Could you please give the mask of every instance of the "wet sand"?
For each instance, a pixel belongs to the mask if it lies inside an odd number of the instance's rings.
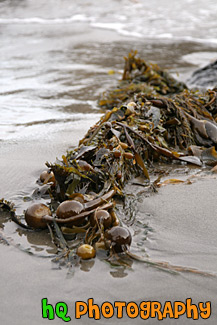
[[[84,262],[82,266],[75,267],[74,274],[68,272],[67,268],[58,269],[53,267],[50,258],[43,258],[32,256],[16,247],[19,241],[13,239],[13,232],[16,233],[17,226],[11,223],[12,231],[12,242],[10,246],[0,244],[1,270],[0,284],[1,290],[1,324],[30,324],[43,324],[50,321],[42,319],[41,299],[47,297],[49,303],[55,304],[60,301],[64,301],[69,307],[68,315],[70,315],[73,324],[93,324],[97,322],[84,316],[79,320],[75,320],[75,301],[86,301],[90,298],[94,298],[94,302],[100,305],[105,301],[111,302],[118,301],[133,301],[139,304],[142,301],[160,301],[163,305],[165,301],[184,301],[188,298],[192,298],[194,303],[212,301],[212,314],[209,320],[198,319],[197,324],[214,324],[217,317],[217,297],[216,292],[217,278],[189,273],[181,272],[175,275],[138,262],[133,262],[131,268],[114,268],[97,258],[91,262]],[[141,255],[141,248],[138,243],[142,244],[151,259],[190,268],[195,268],[201,271],[216,274],[217,264],[216,256],[217,252],[217,240],[216,233],[217,221],[215,212],[217,191],[216,186],[216,176],[208,173],[206,177],[198,177],[192,185],[183,184],[169,185],[160,188],[159,192],[146,196],[141,196],[142,202],[138,202],[137,221],[145,225],[148,231],[143,237],[143,228],[138,232],[138,228],[130,227],[133,237],[132,251]],[[2,147],[4,155],[1,159],[1,184],[5,184],[1,191],[1,195],[5,194],[13,196],[19,203],[19,197],[32,191],[36,185],[35,181],[43,169],[45,159],[53,161],[56,155],[60,157],[69,146],[69,129],[63,133],[50,135],[50,141],[45,143],[41,140],[21,142],[9,143]],[[100,324],[141,324],[145,321],[139,318],[131,320],[126,316],[119,321],[114,316],[111,320],[101,319]],[[192,324],[196,322],[183,316],[176,320],[167,318],[161,322],[165,324]],[[71,145],[75,145],[85,132],[78,127]],[[56,317],[51,323],[62,324],[62,320]],[[93,118],[86,123],[86,129],[95,122]],[[146,323],[155,324],[159,322],[155,319],[149,319]],[[8,172],[6,160],[11,162],[11,167]]]
[[[69,314],[73,323],[88,324],[97,322],[84,317],[79,320],[74,319],[75,312],[74,307],[75,301],[85,301],[89,298],[94,298],[94,302],[100,305],[105,301],[133,301],[138,303],[149,300],[154,301],[159,301],[163,304],[167,301],[184,301],[188,298],[192,298],[194,303],[212,301],[212,316],[207,320],[199,319],[197,324],[214,324],[217,317],[217,301],[216,290],[217,278],[184,272],[174,275],[139,262],[133,262],[132,269],[125,269],[125,278],[121,270],[110,269],[110,266],[96,258],[92,267],[88,272],[83,271],[77,267],[73,276],[70,276],[65,268],[61,270],[53,269],[49,259],[36,258],[25,253],[14,247],[1,245],[0,249],[1,261],[1,271],[0,284],[2,296],[1,303],[1,316],[2,324],[29,324],[31,318],[31,324],[42,324],[47,322],[41,318],[41,299],[47,297],[49,303],[55,304],[60,301],[66,302],[69,308]],[[153,230],[147,237],[145,244],[148,253],[153,260],[166,261],[171,264],[194,268],[207,272],[216,274],[217,263],[216,258],[217,248],[216,230],[217,222],[215,214],[216,198],[216,179],[202,179],[191,185],[169,185],[160,189],[159,193],[145,199],[139,205],[138,218],[148,224]],[[108,320],[102,319],[99,324],[118,324],[124,322],[128,324],[142,324],[144,320],[138,319],[131,320],[126,317],[121,320],[114,319]],[[192,324],[196,322],[183,316],[177,320],[169,319],[162,320],[163,324]],[[154,324],[159,323],[156,319],[149,319],[147,323]],[[61,324],[62,320],[57,318],[52,323]]]
[[[0,244],[1,268],[0,286],[1,290],[0,313],[1,323],[6,325],[15,324],[43,324],[50,321],[42,319],[41,310],[41,299],[47,297],[49,303],[55,304],[60,301],[67,302],[72,323],[89,324],[96,323],[85,316],[78,320],[74,320],[74,303],[78,300],[86,301],[93,297],[95,302],[101,305],[103,301],[133,301],[139,303],[147,300],[164,302],[177,300],[184,301],[188,298],[192,298],[195,305],[202,301],[212,301],[212,314],[209,320],[198,320],[197,324],[216,324],[217,312],[216,277],[210,277],[189,273],[181,273],[174,275],[139,262],[133,262],[131,268],[122,268],[116,269],[97,258],[92,262],[76,267],[74,275],[68,273],[66,268],[54,269],[49,258],[41,258],[29,255],[13,245],[7,246]],[[138,203],[139,210],[137,217],[140,222],[145,225],[144,232],[142,226],[139,234],[135,234],[132,249],[137,253],[141,251],[140,243],[152,259],[186,267],[196,268],[204,272],[215,273],[217,268],[217,263],[216,259],[217,247],[216,231],[217,221],[215,213],[216,201],[216,179],[207,178],[199,179],[192,185],[170,185],[160,188],[159,192],[143,199],[143,203]],[[0,197],[4,197],[15,201],[19,213],[23,208],[23,202],[19,203],[22,197],[33,191],[36,185],[35,181],[44,167],[45,161],[54,161],[56,157],[60,157],[68,147],[76,145],[85,132],[99,118],[95,116],[84,121],[77,122],[61,127],[54,132],[44,134],[39,132],[35,138],[27,137],[1,142],[0,173]],[[111,41],[111,32],[103,32],[86,33],[83,40],[96,41]],[[144,321],[139,318],[133,320],[125,317],[119,321],[115,317],[109,320],[101,319],[98,323],[103,324],[143,324]],[[192,324],[196,322],[183,316],[179,320],[167,319],[163,320],[163,324]],[[122,45],[121,50],[116,52],[115,59],[131,47],[123,41]],[[17,227],[11,223],[11,234],[16,233]],[[64,322],[56,317],[51,323],[60,324]],[[149,319],[146,323],[155,324],[159,322],[155,319]],[[135,229],[132,225],[131,230],[133,235]],[[81,37],[79,27],[78,33],[81,43]],[[75,32],[74,41],[78,37]],[[118,41],[113,35],[113,40]],[[15,241],[15,245],[20,243]]]

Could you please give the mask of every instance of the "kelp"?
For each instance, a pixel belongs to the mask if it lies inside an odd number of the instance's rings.
[[[119,227],[121,233],[122,221],[115,206],[122,204],[122,210],[127,213],[128,197],[125,192],[125,185],[134,178],[142,177],[145,185],[156,190],[156,186],[162,186],[169,183],[179,183],[184,181],[171,179],[159,184],[160,176],[154,183],[150,181],[150,170],[155,173],[154,162],[171,163],[175,161],[179,163],[189,163],[200,166],[205,163],[212,165],[217,164],[217,154],[215,150],[217,143],[217,94],[215,89],[204,92],[189,90],[185,84],[174,79],[170,74],[154,64],[146,62],[136,56],[136,52],[132,52],[125,60],[125,65],[123,75],[118,87],[103,94],[98,104],[104,108],[109,109],[94,126],[90,128],[86,135],[80,141],[78,147],[68,152],[58,161],[54,163],[45,163],[54,177],[48,185],[47,192],[51,198],[50,202],[51,216],[42,216],[43,222],[47,223],[52,239],[61,251],[57,260],[71,256],[76,253],[77,247],[82,244],[89,245],[106,249],[110,255],[116,253],[114,247],[118,247],[115,239],[107,238],[108,229]],[[57,207],[66,201],[76,201],[81,203],[81,210],[74,216],[63,216],[61,222]],[[119,250],[138,260],[143,260],[158,267],[172,269],[165,263],[158,263],[145,259],[140,258],[129,252],[130,241],[125,243],[124,239]],[[108,226],[105,222],[104,213],[98,211],[108,211],[111,217]],[[23,225],[13,212],[13,219],[21,226]],[[69,238],[75,242],[71,246],[66,243]],[[4,207],[8,207],[7,203]]]
[[[168,72],[160,68],[157,64],[149,63],[142,59],[136,56],[138,51],[133,51],[129,53],[128,57],[125,57],[125,64],[123,73],[122,78],[117,88],[103,93],[99,102],[99,105],[104,108],[110,109],[116,106],[120,106],[126,101],[134,101],[134,96],[141,93],[148,98],[158,94],[167,95],[181,92],[188,87],[182,82],[178,81],[171,76]]]

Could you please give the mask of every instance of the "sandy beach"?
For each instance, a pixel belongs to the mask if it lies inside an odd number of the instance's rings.
[[[211,301],[212,307],[212,315],[208,320],[198,319],[197,324],[214,324],[217,316],[216,277],[205,276],[184,272],[174,275],[139,262],[133,262],[132,268],[123,270],[119,269],[111,269],[110,266],[96,258],[88,273],[77,267],[73,276],[67,273],[66,269],[53,269],[50,260],[34,257],[25,253],[14,247],[1,245],[0,251],[2,263],[1,272],[1,290],[3,299],[1,301],[1,319],[4,324],[10,324],[16,319],[18,324],[28,324],[30,319],[32,324],[42,324],[47,322],[41,318],[41,299],[47,297],[49,303],[54,305],[60,301],[64,301],[69,307],[68,314],[71,318],[73,323],[90,324],[97,322],[84,316],[79,320],[75,320],[75,301],[86,301],[90,298],[94,298],[94,302],[100,305],[105,301],[111,302],[118,301],[133,301],[139,304],[142,301],[160,301],[163,305],[165,301],[184,301],[188,298],[192,298],[193,303]],[[138,219],[149,225],[152,230],[147,236],[145,247],[151,258],[158,261],[166,261],[173,265],[195,268],[202,271],[215,274],[217,265],[216,258],[216,220],[215,215],[216,179],[204,179],[190,185],[169,185],[160,189],[159,193],[143,200],[139,207]],[[126,316],[122,319],[117,321],[115,317],[109,320],[101,319],[99,323],[104,324],[130,323],[142,324],[142,319],[130,319]],[[160,322],[167,324],[193,324],[195,321],[184,316],[176,320],[167,318]],[[147,323],[154,324],[159,323],[156,319],[149,319]],[[61,319],[56,318],[52,323],[59,324],[63,323]]]
[[[49,258],[37,257],[37,244],[41,245],[46,250],[46,243],[40,242],[43,234],[35,242],[24,233],[17,231],[17,226],[11,222],[4,225],[9,239],[10,246],[0,245],[0,252],[2,261],[0,282],[2,295],[1,304],[1,319],[4,324],[11,324],[16,319],[15,324],[29,324],[30,318],[32,324],[42,324],[49,321],[42,318],[41,299],[47,297],[49,303],[55,305],[58,301],[63,301],[69,306],[68,314],[75,323],[88,324],[97,322],[84,316],[79,320],[75,320],[75,302],[79,300],[85,302],[90,298],[100,305],[105,301],[111,302],[118,301],[133,301],[137,303],[148,300],[161,302],[170,301],[184,301],[191,297],[194,303],[212,301],[212,316],[205,322],[213,325],[217,316],[216,277],[207,276],[184,272],[180,272],[174,275],[145,264],[133,261],[131,268],[114,268],[97,258],[92,262],[87,262],[70,272],[64,266],[61,270],[55,267]],[[216,201],[216,176],[208,172],[205,176],[192,178],[193,183],[189,185],[184,184],[168,185],[160,188],[159,192],[147,196],[143,195],[138,204],[137,222],[146,225],[146,229],[135,226],[130,227],[133,238],[132,251],[141,255],[141,245],[152,260],[164,262],[209,273],[216,274],[217,261],[215,257],[217,252],[215,207]],[[31,142],[20,142],[7,144],[3,149],[4,155],[1,159],[2,182],[5,188],[1,188],[2,196],[6,193],[19,202],[21,196],[31,192],[37,187],[36,180],[43,168],[45,158],[52,161],[57,153],[61,155],[69,145],[68,141],[70,131],[61,134],[61,139],[51,139],[51,143],[55,143],[54,147],[44,145],[44,141]],[[144,321],[139,318],[131,320],[125,315],[123,319],[117,321],[115,317],[109,320],[101,319],[99,323],[104,324],[130,323],[140,324]],[[190,324],[196,321],[183,316],[177,320],[168,318],[162,321],[166,324]],[[75,145],[83,133],[78,125],[76,136],[71,144]],[[176,178],[185,179],[190,175],[180,172],[181,166]],[[30,246],[35,256],[19,250]],[[9,174],[6,165],[5,159],[12,161]],[[17,210],[21,212],[26,203],[17,206]],[[62,324],[62,320],[56,317],[53,323]],[[95,123],[94,119],[87,122],[86,128]],[[159,322],[155,319],[149,319],[148,323],[155,324]],[[204,324],[204,319],[198,319],[198,324]],[[195,168],[191,174],[197,174],[199,169]],[[25,156],[25,165],[23,159]]]
[[[119,33],[114,28],[104,28],[84,18],[74,23],[38,21],[34,18],[28,22],[26,17],[22,17],[28,8],[29,2],[26,9],[20,11],[15,7],[16,17],[3,7],[0,22],[2,30],[2,86],[0,95],[2,111],[0,142],[0,197],[14,202],[19,215],[31,204],[30,197],[38,188],[37,180],[40,174],[45,168],[45,161],[54,162],[57,157],[61,158],[67,149],[75,147],[90,127],[97,122],[102,113],[96,104],[101,93],[118,82],[123,66],[123,56],[133,49],[137,49],[140,56],[156,63],[167,69],[181,80],[186,80],[195,69],[216,58],[216,42],[200,41],[204,36],[202,32],[193,39],[179,39],[181,32],[175,31],[171,38],[168,34],[168,30],[163,30],[163,38],[157,40],[150,37],[129,35],[130,28]],[[4,219],[0,220],[0,232],[8,241],[9,245],[0,243],[1,271],[0,322],[5,325],[46,324],[62,324],[63,320],[57,317],[52,321],[42,318],[41,300],[46,297],[49,303],[54,305],[61,301],[68,305],[68,312],[72,324],[144,324],[159,324],[157,318],[150,318],[146,321],[140,318],[131,319],[124,313],[123,319],[117,319],[116,314],[110,319],[93,320],[85,316],[75,320],[75,301],[86,301],[91,298],[101,306],[103,302],[132,301],[138,304],[143,301],[159,301],[163,306],[166,301],[183,301],[192,297],[192,303],[211,301],[211,317],[205,320],[200,317],[195,323],[215,325],[217,320],[217,263],[216,256],[217,252],[216,183],[216,174],[210,173],[209,168],[199,172],[199,168],[190,168],[186,165],[175,165],[169,177],[185,179],[193,175],[191,184],[166,185],[159,188],[158,193],[140,194],[137,204],[138,210],[135,223],[129,227],[133,237],[132,252],[144,256],[148,255],[152,260],[201,271],[210,275],[197,274],[193,272],[176,272],[176,274],[136,261],[128,261],[131,266],[125,267],[114,267],[102,260],[100,254],[93,260],[84,262],[70,269],[52,263],[50,256],[54,248],[47,233],[30,234],[22,230],[15,224]],[[194,320],[183,315],[178,319],[165,318],[161,322],[165,324],[195,324]],[[146,26],[155,26],[155,20],[150,18]],[[25,21],[12,20],[20,16]],[[109,70],[114,70],[115,74],[109,74]]]

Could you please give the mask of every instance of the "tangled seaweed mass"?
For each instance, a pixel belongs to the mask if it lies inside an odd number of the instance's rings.
[[[9,202],[1,200],[1,207],[10,211],[11,218],[22,227],[30,229],[49,229],[53,241],[59,249],[57,258],[68,258],[72,256],[78,256],[83,259],[95,258],[96,249],[105,249],[111,257],[120,252],[134,258],[142,260],[130,252],[131,234],[127,227],[124,227],[115,207],[117,202],[127,209],[126,201],[125,186],[130,179],[139,176],[144,177],[144,184],[155,186],[150,180],[150,173],[155,172],[154,163],[160,161],[169,163],[173,161],[189,163],[200,166],[204,164],[217,165],[217,153],[215,149],[217,142],[217,89],[204,91],[194,90],[189,90],[185,84],[176,80],[167,72],[159,68],[156,64],[148,63],[136,56],[136,52],[132,52],[125,59],[125,65],[122,79],[117,88],[104,93],[99,101],[99,105],[107,111],[96,125],[91,128],[80,142],[77,148],[67,153],[62,159],[53,164],[47,163],[48,170],[41,174],[39,181],[43,189],[42,196],[49,195],[50,201],[48,206],[39,202],[32,205],[25,211],[25,224],[22,217],[17,217]],[[154,264],[161,267],[169,267],[160,262]],[[75,239],[79,233],[79,240]]]

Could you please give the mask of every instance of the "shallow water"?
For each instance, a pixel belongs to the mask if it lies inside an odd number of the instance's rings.
[[[28,197],[23,202],[23,197],[31,195],[38,187],[36,181],[46,161],[52,161],[64,154],[67,148],[76,146],[89,127],[99,119],[101,113],[97,105],[97,100],[102,92],[117,83],[123,67],[123,57],[132,49],[137,49],[141,57],[155,62],[168,69],[182,80],[186,80],[194,69],[216,59],[217,42],[216,38],[217,26],[216,22],[217,6],[216,1],[202,1],[185,0],[173,3],[169,1],[119,1],[101,2],[97,6],[94,1],[83,2],[66,0],[59,3],[55,1],[0,1],[1,72],[0,79],[0,105],[1,109],[0,124],[0,196],[14,201],[19,214],[30,204]],[[0,246],[0,253],[3,261],[0,284],[6,299],[0,299],[1,307],[0,319],[4,325],[11,324],[16,316],[17,324],[29,324],[30,315],[32,324],[42,324],[40,299],[47,296],[52,303],[62,300],[69,304],[69,312],[73,314],[73,301],[94,297],[96,302],[122,300],[138,302],[144,300],[184,300],[190,296],[195,302],[211,300],[213,304],[213,316],[205,322],[215,325],[217,303],[216,298],[216,279],[183,272],[177,276],[133,261],[131,267],[114,268],[97,258],[92,262],[83,263],[70,272],[65,269],[52,270],[50,259],[37,258],[37,256],[53,254],[53,248],[48,235],[39,233],[31,234],[21,230],[13,223],[3,222],[4,230],[12,246]],[[130,227],[134,240],[131,249],[138,254],[149,255],[153,259],[187,267],[197,268],[205,272],[216,272],[216,219],[214,214],[216,202],[216,178],[204,178],[191,185],[168,186],[160,189],[159,194],[148,196],[138,206],[137,222]],[[194,323],[185,317],[179,319],[179,324]],[[131,320],[125,318],[119,322],[142,323],[139,319]],[[176,176],[185,177],[185,171],[177,169]],[[176,320],[167,319],[164,324],[176,324]],[[87,317],[79,323],[90,323]],[[23,249],[33,253],[35,257],[28,255]],[[197,169],[189,171],[192,175],[197,173]],[[111,69],[115,71],[114,75],[107,74]],[[63,323],[58,318],[53,323]],[[154,318],[151,323],[158,323]],[[116,323],[114,318],[110,323]],[[10,313],[12,303],[14,307]],[[203,320],[197,322],[204,324]]]
[[[62,129],[74,120],[84,120],[87,113],[97,114],[96,102],[100,93],[112,85],[119,75],[111,76],[107,75],[107,70],[122,68],[122,56],[127,54],[129,50],[138,48],[141,55],[149,60],[153,60],[180,73],[181,68],[187,68],[193,63],[201,65],[216,58],[217,34],[216,18],[217,14],[217,1],[207,1],[204,9],[204,1],[182,0],[173,4],[169,1],[112,1],[96,6],[94,1],[85,2],[64,0],[61,4],[51,0],[47,1],[22,0],[24,1],[0,1],[1,69],[1,85],[0,94],[1,116],[0,124],[1,128],[0,140],[18,138],[22,136],[35,135],[48,129],[51,133],[57,128]],[[114,31],[111,37],[110,30]]]
[[[65,0],[58,3],[54,0],[45,1],[41,0],[36,2],[32,0],[24,0],[22,1],[2,1],[0,9],[1,16],[0,21],[1,24],[18,24],[59,25],[69,25],[78,22],[86,22],[92,28],[100,28],[113,30],[122,35],[149,39],[157,39],[161,38],[166,39],[171,38],[174,40],[198,40],[201,42],[211,42],[216,44],[216,38],[217,28],[216,24],[217,4],[215,0],[207,0],[205,5],[204,0],[184,0],[173,3],[168,0],[154,0],[150,2],[143,0],[124,0],[120,1],[114,0],[108,2],[104,0],[97,5],[94,0],[86,1],[75,1]]]

